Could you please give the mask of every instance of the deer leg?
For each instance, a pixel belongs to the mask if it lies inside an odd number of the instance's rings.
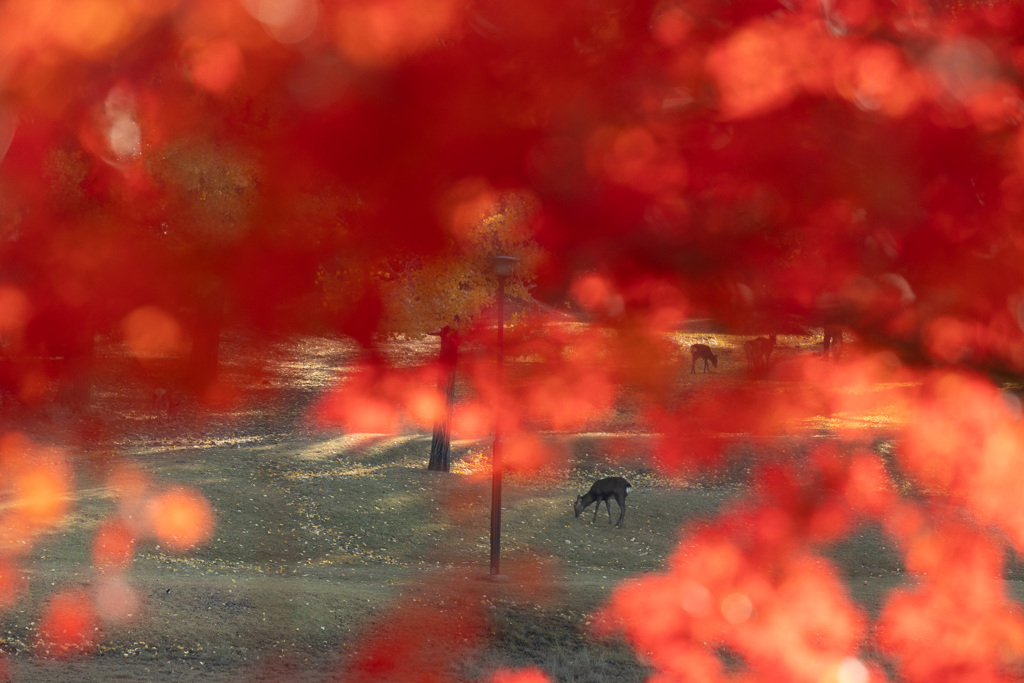
[[[596,502],[595,507],[595,512],[594,516],[592,520],[592,523],[596,523],[596,518],[599,512],[601,500],[599,498]]]
[[[611,523],[610,498],[605,498],[604,500],[608,514],[609,518],[609,523]]]
[[[620,508],[620,515],[618,520],[614,526],[619,527],[623,521],[625,516],[625,496],[623,495],[621,496],[616,496],[616,500]],[[610,504],[609,507],[610,510]]]

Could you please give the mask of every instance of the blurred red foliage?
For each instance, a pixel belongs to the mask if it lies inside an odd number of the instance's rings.
[[[428,366],[411,371],[401,370],[368,364],[353,370],[331,390],[325,393],[313,411],[314,418],[322,427],[339,426],[350,432],[369,433],[393,433],[399,430],[403,417],[421,427],[431,426],[441,413],[441,399],[437,391],[439,369]]]
[[[486,630],[486,607],[484,583],[473,577],[460,576],[425,581],[417,597],[405,600],[378,618],[353,647],[353,654],[339,666],[337,681],[413,681],[427,683],[454,680],[453,663],[479,645]]]
[[[535,667],[530,667],[515,670],[507,669],[496,671],[490,679],[489,683],[550,683],[551,680],[542,669]]]
[[[606,610],[608,618],[616,620],[634,645],[666,679],[694,677],[710,681],[732,680],[718,656],[720,649],[726,649],[753,673],[774,680],[816,681],[833,679],[846,659],[855,656],[865,631],[865,617],[851,604],[833,567],[823,558],[779,541],[792,535],[786,515],[769,510],[749,511],[725,516],[714,528],[693,532],[676,553],[664,574],[653,575],[619,586]]]
[[[174,486],[156,494],[148,501],[145,512],[149,532],[161,543],[173,550],[188,550],[209,540],[214,531],[214,509],[201,493],[188,487]],[[129,552],[129,548],[125,548],[125,553]]]
[[[24,583],[24,578],[16,563],[11,558],[0,558],[0,609],[5,609],[14,603],[17,599]]]
[[[115,519],[104,522],[97,531],[93,540],[93,548],[92,552],[94,565],[101,568],[116,569],[124,569],[129,568],[134,558],[135,537],[128,525],[120,520]]]
[[[519,322],[506,351],[518,370],[499,389],[493,360],[463,363],[473,393],[452,418],[455,434],[481,437],[500,419],[509,434],[509,464],[532,472],[560,456],[531,432],[585,430],[628,401],[656,437],[655,461],[664,472],[701,472],[729,463],[728,439],[740,434],[755,445],[831,420],[840,445],[811,449],[799,463],[768,463],[751,473],[755,499],[688,535],[664,572],[623,586],[611,600],[622,629],[663,678],[883,681],[884,674],[859,654],[871,632],[818,549],[871,519],[897,540],[919,584],[895,591],[880,619],[876,644],[907,680],[1009,680],[1024,654],[1019,608],[1004,595],[999,530],[1018,553],[1024,546],[1020,401],[996,387],[1024,371],[1024,93],[1024,4],[962,0],[629,0],[293,0],[279,4],[230,0],[11,0],[0,7],[0,393],[31,407],[86,403],[96,334],[121,337],[143,373],[153,357],[188,352],[181,379],[208,406],[239,405],[243,392],[216,374],[218,334],[233,324],[263,334],[335,331],[366,345],[369,360],[325,396],[314,413],[323,425],[378,434],[429,426],[442,411],[436,371],[386,368],[377,345],[398,263],[428,262],[456,242],[464,249],[466,222],[506,189],[526,192],[540,204],[529,225],[539,258],[531,295],[544,302],[566,302],[588,328]],[[733,383],[717,383],[680,402],[677,389],[682,357],[665,334],[698,317],[747,335],[815,329],[830,321],[857,335],[860,349],[837,364],[808,357]],[[74,457],[12,433],[0,440],[0,610],[21,591],[20,557],[68,511]],[[211,537],[215,514],[209,503],[187,488],[160,489],[135,470],[113,467],[119,513],[96,533],[92,559],[112,572],[131,563],[135,539],[150,537],[179,551]],[[356,677],[437,680],[440,663],[412,629],[426,608],[402,606],[352,661]],[[106,613],[79,593],[56,596],[40,623],[40,638],[60,652],[88,650],[96,617],[120,618],[133,611],[133,596],[111,582]],[[860,424],[881,415],[890,420],[897,447],[892,463],[865,450]],[[429,618],[471,641],[484,622],[476,608]],[[325,307],[318,277],[328,266],[344,285],[344,306]],[[541,672],[497,673],[495,680],[545,680]],[[740,673],[724,669],[716,647],[742,662]],[[111,436],[93,424],[82,440]],[[972,520],[954,522],[950,510],[965,510]]]
[[[880,618],[878,642],[897,661],[901,680],[914,681],[957,680],[969,671],[972,680],[1013,680],[1024,653],[1024,611],[1006,594],[1002,577],[1003,551],[986,533],[959,523],[938,521],[933,528],[921,530],[907,542],[907,570],[917,578],[917,586],[893,590]]]
[[[1001,527],[1018,552],[1024,547],[1024,511],[1018,501],[1024,474],[1017,465],[1024,438],[1019,406],[982,378],[952,373],[939,373],[926,379],[903,437],[900,453],[900,464],[935,494],[970,510],[980,523]]]
[[[72,591],[55,595],[49,602],[38,624],[38,644],[46,654],[59,657],[67,657],[86,654],[98,643],[98,624],[92,602],[86,594]]]

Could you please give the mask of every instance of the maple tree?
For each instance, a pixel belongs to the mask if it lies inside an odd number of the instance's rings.
[[[643,418],[658,427],[658,465],[672,471],[716,466],[724,460],[717,432],[780,433],[815,415],[881,411],[878,395],[856,389],[891,382],[906,388],[885,395],[911,416],[899,440],[897,466],[928,491],[923,504],[895,494],[891,473],[849,433],[839,433],[844,449],[815,451],[806,472],[766,466],[752,475],[765,500],[724,514],[717,525],[691,535],[663,573],[623,587],[612,601],[624,631],[667,681],[700,673],[708,680],[745,680],[717,663],[714,646],[741,653],[747,673],[796,680],[880,681],[886,674],[857,656],[867,628],[818,555],[821,545],[864,518],[877,521],[898,541],[920,583],[891,595],[880,618],[877,646],[897,659],[904,680],[1012,679],[1024,653],[1024,623],[1000,584],[999,532],[1021,551],[1020,420],[991,377],[1020,374],[1024,361],[1020,222],[1024,211],[1023,7],[1014,2],[659,0],[565,2],[480,0],[159,0],[13,0],[0,6],[3,108],[0,112],[0,255],[7,274],[0,286],[0,326],[13,368],[5,380],[25,401],[44,400],[52,377],[31,363],[42,353],[65,357],[67,377],[88,377],[91,338],[98,329],[121,329],[137,355],[179,345],[188,306],[210,305],[198,314],[195,377],[209,372],[215,335],[227,314],[263,329],[297,329],[318,317],[319,272],[342,278],[331,327],[371,347],[383,332],[437,332],[482,307],[488,287],[480,249],[468,258],[464,246],[488,198],[509,190],[531,196],[530,239],[547,257],[535,266],[536,298],[555,301],[569,293],[612,334],[522,335],[510,341],[544,361],[516,386],[510,425],[525,440],[531,420],[570,429],[608,407],[623,388],[638,392]],[[783,404],[756,384],[714,389],[699,407],[673,405],[664,332],[697,313],[737,328],[839,320],[864,341],[865,356],[788,367],[785,378],[802,382]],[[32,469],[14,449],[2,457],[19,476],[4,485],[27,504],[8,523],[49,525],[66,482],[60,465]],[[344,406],[379,406],[386,418],[417,389],[377,367],[346,388]],[[66,596],[44,624],[89,623],[81,596]],[[486,372],[470,372],[483,405],[496,389]],[[971,512],[974,522],[953,521],[951,505]],[[170,497],[180,509],[196,511],[191,496]]]

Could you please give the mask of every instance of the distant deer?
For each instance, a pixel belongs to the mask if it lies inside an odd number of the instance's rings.
[[[773,334],[767,338],[761,337],[744,342],[744,348],[746,353],[748,365],[748,371],[762,370],[767,368],[771,354],[775,347],[777,335]]]
[[[610,499],[614,498],[620,508],[620,517],[614,526],[619,527],[625,518],[625,499],[632,489],[631,485],[622,477],[609,477],[601,479],[594,483],[585,495],[577,497],[573,505],[575,516],[579,516],[585,508],[596,501],[595,512],[592,523],[596,522],[596,518],[599,511],[601,502],[605,502],[609,517],[609,523],[611,523]]]
[[[179,400],[168,390],[162,387],[154,389],[152,400],[153,408],[158,415],[163,415],[169,418],[173,417],[175,411],[179,404]]]
[[[711,348],[704,344],[692,344],[690,350],[692,355],[691,374],[695,374],[695,370],[698,360],[703,360],[705,373],[709,372],[708,367],[708,361],[717,369],[718,359],[717,355],[713,353]]]

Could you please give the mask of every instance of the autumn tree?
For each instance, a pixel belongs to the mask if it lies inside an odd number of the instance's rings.
[[[477,182],[458,189],[446,207],[445,221],[452,229],[444,247],[425,255],[398,250],[380,261],[369,274],[379,289],[382,300],[381,333],[413,339],[429,335],[439,337],[440,348],[437,366],[440,403],[433,430],[428,469],[448,472],[450,463],[451,417],[455,394],[456,372],[460,344],[464,336],[485,323],[480,317],[494,302],[496,287],[492,258],[497,255],[513,255],[520,260],[518,272],[506,291],[507,298],[530,302],[529,285],[541,255],[532,237],[530,221],[536,210],[535,201],[528,195],[511,191],[500,193]],[[333,273],[328,267],[321,271],[320,280],[324,288],[328,306],[341,307],[351,302],[355,274],[367,275],[365,270],[355,271],[339,264]]]
[[[228,294],[220,269],[215,266],[233,246],[244,240],[255,223],[251,215],[257,208],[260,179],[259,168],[251,150],[234,149],[210,140],[173,140],[162,152],[150,171],[167,205],[160,225],[169,250],[175,254],[177,262],[176,272],[189,274],[182,280],[192,289],[185,296],[191,319],[192,340],[186,373],[193,388],[202,391],[213,379],[217,371],[219,342],[225,318]]]

